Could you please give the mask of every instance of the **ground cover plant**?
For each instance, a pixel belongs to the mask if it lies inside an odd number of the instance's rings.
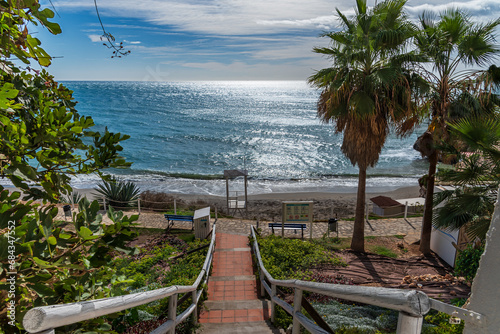
[[[258,238],[259,247],[264,265],[270,274],[276,279],[305,279],[312,275],[311,268],[327,263],[341,266],[345,264],[334,254],[317,244],[308,241],[296,239],[287,239],[275,235],[271,235],[264,238]]]
[[[209,244],[209,240],[194,239],[194,235],[188,231],[179,231],[175,234],[166,234],[160,230],[142,231],[147,236],[139,246],[140,252],[132,257],[118,256],[108,269],[115,270],[118,275],[126,278],[121,287],[129,293],[133,293],[152,290],[173,285],[189,285],[193,284],[200,272],[206,256],[206,249],[188,254],[186,253],[203,245]],[[166,321],[168,306],[168,297],[154,302],[125,311],[117,317],[110,317],[106,318],[113,324],[113,329],[120,333],[148,333]],[[176,328],[176,333],[190,333],[193,328],[188,320]],[[179,305],[178,312],[182,312],[191,301],[189,298],[185,303]],[[176,259],[172,257],[183,254],[187,255]]]
[[[323,238],[310,241],[303,241],[299,239],[285,239],[273,235],[265,238],[259,238],[259,245],[264,264],[273,277],[279,278],[273,275],[281,275],[280,279],[295,278],[323,283],[344,284],[352,285],[353,281],[347,275],[337,274],[332,274],[331,270],[326,270],[325,265],[333,262],[323,261],[331,256],[337,256],[345,252],[349,252],[350,238]],[[395,333],[397,322],[398,312],[374,306],[361,304],[337,299],[319,294],[304,292],[306,298],[336,333],[366,334],[385,333]],[[397,246],[403,243],[402,236],[378,237],[370,236],[365,238],[368,252],[372,252],[379,255],[403,260],[412,255],[420,255],[417,245],[407,245],[403,248]],[[436,311],[431,311],[424,319],[423,334],[460,333],[464,325],[454,325],[449,323],[450,316]],[[287,329],[292,323],[292,317],[285,311],[277,305],[275,326]],[[280,297],[289,303],[293,303],[293,291],[285,288],[279,288],[278,293]],[[318,252],[310,256],[315,260],[309,262],[295,259],[308,254],[310,245],[314,245]],[[289,249],[297,245],[295,250]]]

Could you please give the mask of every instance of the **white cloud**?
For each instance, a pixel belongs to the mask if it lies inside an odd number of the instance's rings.
[[[317,38],[321,32],[338,29],[339,23],[335,11],[336,7],[348,17],[354,14],[355,1],[305,0],[107,0],[98,2],[99,11],[104,20],[106,28],[128,29],[126,37],[121,34],[121,38],[127,38],[127,49],[132,49],[131,60],[137,55],[149,62],[146,74],[151,80],[178,75],[179,79],[186,73],[186,80],[191,74],[193,79],[232,79],[236,77],[251,79],[305,79],[316,70],[329,66],[328,60],[312,52],[313,46],[327,46],[329,40]],[[468,11],[474,21],[484,22],[500,16],[500,0],[460,0],[452,2],[445,0],[409,0],[405,9],[414,21],[424,10],[440,12],[450,8],[460,8]],[[85,0],[51,0],[58,11],[95,11],[93,1]],[[102,42],[97,30],[88,30],[84,33],[94,42]],[[169,67],[158,70],[155,66],[168,59],[171,63]],[[165,43],[162,35],[180,35]],[[154,33],[154,39],[142,37]],[[370,6],[374,6],[375,0],[368,0]],[[128,18],[124,21],[109,18]],[[99,28],[97,23],[89,28]],[[128,25],[122,22],[134,22]]]
[[[255,0],[251,1],[245,0],[144,0],[140,1],[130,0],[106,0],[98,3],[101,15],[138,18],[161,26],[166,25],[173,26],[175,30],[216,35],[248,35],[281,33],[300,29],[317,30],[332,29],[337,26],[335,8],[338,7],[344,14],[349,15],[353,14],[354,1],[345,1],[333,3],[329,0]],[[500,6],[500,0],[478,0],[449,2],[445,0],[409,0],[407,9],[411,16],[416,17],[424,10],[442,11],[448,8],[461,8],[469,11],[472,16],[481,20],[487,20],[499,16]],[[77,10],[83,8],[93,8],[93,1],[71,0],[53,0],[56,8]],[[370,6],[375,3],[371,0]]]
[[[319,0],[311,0],[307,1],[299,0],[255,0],[251,1],[241,0],[208,0],[204,1],[192,0],[181,1],[145,0],[139,2],[130,0],[110,0],[98,3],[101,15],[132,17],[138,18],[159,25],[170,25],[181,31],[212,34],[217,35],[245,35],[278,33],[300,28],[312,29],[323,28],[326,22],[332,23],[335,6],[331,1]],[[61,0],[53,2],[56,8],[65,8],[74,10],[93,7],[93,3],[89,1],[80,1]]]
[[[496,0],[472,0],[470,1],[457,1],[451,2],[443,1],[440,3],[437,1],[432,3],[420,1],[410,2],[406,8],[411,15],[415,17],[419,16],[424,11],[429,11],[437,13],[441,13],[448,9],[460,9],[469,13],[474,21],[479,22],[483,22],[495,19],[500,16],[500,1]]]
[[[93,34],[92,34],[88,35],[88,36],[92,42],[102,42],[101,35]]]

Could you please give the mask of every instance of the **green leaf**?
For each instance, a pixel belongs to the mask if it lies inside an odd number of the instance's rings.
[[[80,237],[84,239],[85,240],[92,240],[97,239],[101,236],[97,235],[93,235],[92,231],[88,228],[84,226],[83,225],[80,229],[79,233]]]
[[[54,236],[50,236],[47,240],[49,244],[53,245],[57,245],[57,240]]]
[[[30,287],[41,297],[53,296],[56,294],[55,291],[50,288],[46,285],[42,283],[37,283],[31,286]]]
[[[52,268],[53,266],[53,264],[49,262],[42,260],[37,257],[33,257],[33,261],[41,267],[44,268]]]

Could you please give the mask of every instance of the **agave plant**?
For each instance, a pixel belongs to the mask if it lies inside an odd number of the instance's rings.
[[[84,197],[81,193],[75,192],[71,192],[73,193],[63,195],[60,201],[62,203],[78,204],[85,196]]]
[[[133,206],[132,202],[136,202],[140,195],[140,189],[132,182],[128,181],[124,181],[114,177],[112,177],[109,181],[105,180],[98,184],[96,190],[97,194],[101,195],[108,201],[109,205],[116,209],[125,208]]]

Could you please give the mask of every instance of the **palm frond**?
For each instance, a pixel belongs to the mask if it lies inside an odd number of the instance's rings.
[[[497,150],[496,148],[500,143],[500,119],[496,117],[492,118],[463,118],[449,124],[450,128],[458,134],[467,144],[472,150],[484,150],[486,149],[492,151]]]
[[[491,221],[491,216],[485,216],[481,217],[476,217],[470,224],[466,225],[466,230],[469,240],[474,240],[477,238],[484,240],[489,229]]]

